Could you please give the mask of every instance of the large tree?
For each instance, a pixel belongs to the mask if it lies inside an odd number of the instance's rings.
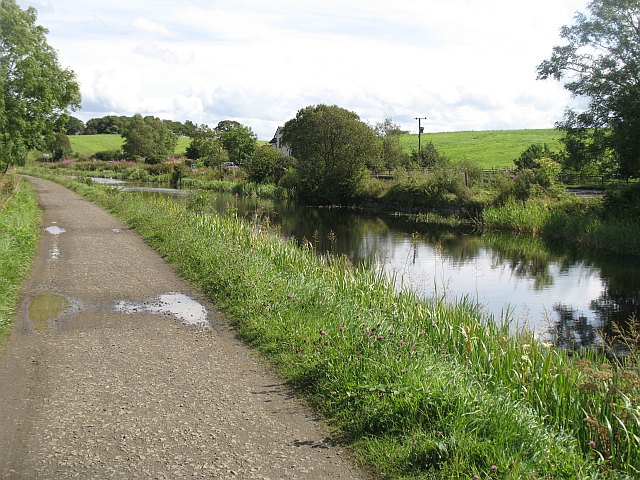
[[[135,114],[129,122],[122,135],[125,139],[123,148],[125,152],[130,155],[136,155],[155,160],[159,158],[164,158],[173,153],[178,141],[177,137],[163,121],[156,117],[150,116],[143,117],[139,114]]]
[[[37,12],[33,7],[22,10],[14,0],[0,0],[0,165],[23,161],[29,149],[45,147],[46,140],[54,132],[56,124],[60,116],[69,110],[74,110],[79,107],[81,99],[75,75],[71,70],[62,68],[59,64],[56,51],[46,42],[47,29],[36,24]]]
[[[295,118],[285,123],[283,134],[283,142],[291,146],[292,154],[298,161],[298,171],[300,183],[300,194],[309,201],[328,203],[337,203],[351,200],[356,195],[360,182],[367,174],[366,165],[373,162],[378,154],[378,144],[374,130],[361,120],[357,114],[337,106],[317,105],[299,110]]]
[[[561,37],[567,42],[563,45],[554,47],[550,58],[538,66],[538,77],[542,79],[552,78],[565,81],[565,88],[575,96],[588,98],[588,107],[582,112],[568,110],[563,121],[557,125],[565,131],[565,139],[570,157],[569,164],[578,169],[598,163],[603,170],[613,159],[623,177],[638,176],[640,172],[640,0],[593,0],[587,5],[588,14],[577,13],[574,25],[561,28]]]
[[[237,164],[243,164],[248,162],[253,155],[257,145],[257,137],[250,127],[243,125],[236,121],[228,120],[224,120],[219,122],[215,129],[216,134],[229,155],[229,159]]]
[[[228,154],[219,139],[216,133],[205,124],[197,126],[191,136],[191,141],[186,150],[186,157],[190,159],[202,161],[206,166],[217,166],[229,160]]]

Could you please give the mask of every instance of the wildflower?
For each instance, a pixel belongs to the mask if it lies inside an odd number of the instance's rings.
[[[431,328],[436,328],[437,326],[438,325],[434,322],[432,322],[431,326],[433,327]]]
[[[401,371],[399,371],[403,374],[407,372],[406,371],[405,369],[401,369]]]
[[[406,343],[402,340],[399,341],[400,346],[404,346]]]
[[[417,348],[417,344],[413,344],[412,347],[413,350],[416,350]]]
[[[321,330],[320,333],[321,336],[326,336],[327,334],[328,333],[324,330]]]
[[[489,468],[494,472],[496,472],[498,469],[499,468],[495,465],[493,465]]]
[[[383,340],[384,338],[384,336],[383,335],[379,335],[377,338],[379,339],[377,340]]]
[[[590,448],[594,448],[598,445],[597,444],[594,440],[590,440],[589,443]]]
[[[474,475],[472,478],[472,480],[480,480],[480,476],[478,475]]]
[[[340,325],[339,327],[339,331],[342,332],[344,332],[345,328],[345,326],[344,325]]]

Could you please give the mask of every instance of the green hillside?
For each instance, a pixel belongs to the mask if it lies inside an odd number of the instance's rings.
[[[69,137],[73,151],[80,154],[89,155],[93,154],[99,151],[112,150],[118,150],[122,148],[124,138],[119,135],[115,134],[102,134],[98,135],[73,135]],[[190,141],[190,137],[178,137],[178,143],[175,150],[175,155],[184,155],[187,147]]]
[[[422,146],[432,141],[437,150],[454,161],[468,160],[479,164],[482,168],[503,167],[512,167],[515,159],[531,144],[547,144],[553,150],[559,150],[561,146],[559,139],[561,132],[553,129],[530,129],[526,130],[504,130],[474,131],[439,133],[428,133],[420,135]],[[408,150],[418,149],[418,134],[407,134],[402,137],[401,141],[404,148]]]

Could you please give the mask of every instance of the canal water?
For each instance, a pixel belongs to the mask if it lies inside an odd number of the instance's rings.
[[[640,317],[640,262],[638,258],[587,253],[548,244],[537,238],[491,233],[481,234],[467,230],[435,227],[410,221],[406,217],[372,214],[353,209],[305,207],[288,201],[276,201],[217,193],[207,193],[203,200],[207,209],[223,214],[233,213],[252,221],[276,227],[281,236],[312,245],[316,253],[346,256],[356,265],[364,264],[381,271],[392,277],[398,290],[412,290],[425,299],[442,299],[451,303],[463,301],[476,303],[487,314],[498,320],[507,318],[515,327],[523,325],[535,331],[539,338],[569,349],[602,347],[603,334],[614,336],[613,324],[626,325],[631,316]]]

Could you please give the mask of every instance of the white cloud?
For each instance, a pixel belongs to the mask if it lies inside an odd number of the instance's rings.
[[[109,2],[58,0],[54,3],[19,1],[20,5],[41,7],[39,21],[50,29],[49,42],[57,49],[62,63],[77,72],[86,108],[77,115],[87,119],[97,112],[156,114],[168,118],[214,124],[229,117],[250,125],[262,138],[270,138],[274,129],[305,106],[320,103],[337,104],[356,112],[365,120],[373,123],[391,117],[408,129],[416,130],[414,116],[428,116],[423,124],[429,132],[470,129],[551,127],[561,116],[569,97],[559,84],[536,81],[536,66],[551,53],[552,47],[560,42],[558,32],[562,25],[571,23],[574,12],[585,8],[584,0],[538,0],[527,5],[509,0],[449,0],[445,2],[418,0],[393,1],[387,0],[319,0],[225,1],[113,0]]]

